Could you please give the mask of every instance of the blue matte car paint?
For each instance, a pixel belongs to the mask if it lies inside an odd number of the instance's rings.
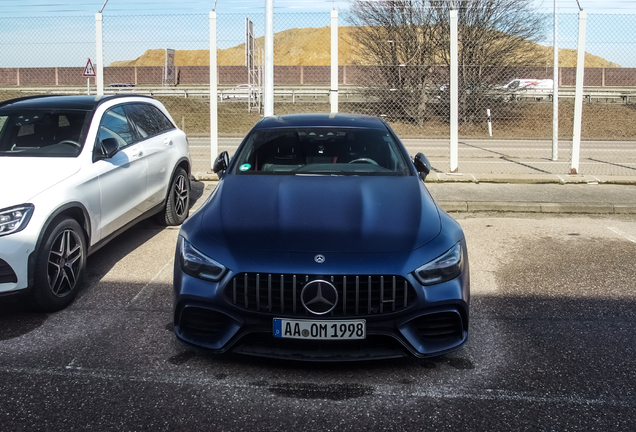
[[[283,175],[275,176],[231,175],[222,182],[222,192],[216,195],[206,207],[202,227],[210,237],[224,246],[232,245],[232,249],[245,249],[263,251],[306,251],[309,244],[314,252],[400,252],[413,250],[427,243],[440,233],[438,209],[432,200],[422,198],[421,185],[411,177],[319,176],[305,176]]]

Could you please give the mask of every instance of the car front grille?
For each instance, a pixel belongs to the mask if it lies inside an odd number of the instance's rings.
[[[397,312],[406,309],[414,303],[416,298],[415,290],[404,277],[391,275],[340,275],[334,276],[310,275],[274,274],[240,273],[235,276],[226,288],[226,296],[236,306],[246,310],[296,316],[304,316],[309,315],[301,301],[302,288],[312,280],[323,280],[329,282],[335,287],[338,294],[337,305],[328,315],[341,317],[386,314]]]
[[[11,267],[5,261],[0,259],[0,283],[17,283],[17,277],[15,273]]]

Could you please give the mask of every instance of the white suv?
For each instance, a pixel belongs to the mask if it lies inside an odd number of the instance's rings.
[[[21,292],[29,295],[34,306],[43,311],[57,311],[69,305],[77,293],[84,273],[87,256],[98,249],[120,232],[147,216],[156,215],[160,222],[169,225],[179,225],[188,217],[190,185],[189,178],[191,166],[188,144],[184,133],[178,129],[163,105],[150,97],[128,96],[36,96],[0,102],[0,257],[0,295]]]

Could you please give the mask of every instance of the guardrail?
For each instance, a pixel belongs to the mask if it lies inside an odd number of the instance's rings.
[[[171,96],[209,98],[209,88],[205,86],[181,86],[177,87],[108,87],[104,89],[104,94],[138,94],[152,96]],[[329,87],[316,87],[311,88],[301,87],[275,87],[274,96],[278,102],[287,102],[294,103],[298,101],[307,102],[315,101],[320,102],[328,101],[330,92]],[[625,104],[630,103],[636,99],[636,87],[623,87],[610,90],[603,88],[588,87],[584,89],[583,96],[588,103],[596,102],[601,103],[614,103],[618,100]],[[87,87],[59,87],[2,87],[0,90],[17,90],[27,93],[54,94],[87,94]],[[258,92],[242,89],[218,87],[217,96],[220,103],[245,102],[249,95],[256,97]],[[514,94],[514,100],[552,100],[552,91],[523,90]],[[341,101],[359,101],[361,93],[358,87],[342,87],[338,90]],[[559,90],[559,98],[575,98],[575,93],[573,87],[564,87]],[[91,94],[95,94],[95,89],[91,88]]]
[[[636,89],[629,89],[631,90],[620,89],[609,91],[608,90],[584,89],[583,93],[583,97],[588,103],[592,103],[595,99],[597,103],[615,103],[617,99],[620,99],[622,103],[626,104],[629,103],[636,98]],[[543,91],[529,90],[515,93],[514,96],[516,100],[529,99],[543,99],[552,100],[553,96],[553,91]],[[575,91],[570,89],[566,89],[562,90],[559,90],[559,98],[575,99]]]

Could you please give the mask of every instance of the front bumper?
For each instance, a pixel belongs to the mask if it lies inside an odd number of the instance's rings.
[[[37,228],[35,231],[28,225],[25,229],[16,233],[0,237],[0,260],[6,264],[4,265],[0,262],[1,271],[4,276],[0,277],[0,295],[28,288],[29,284],[29,277],[28,273],[30,256],[34,251],[37,240]],[[29,225],[33,226],[37,225],[32,218]]]
[[[337,361],[393,358],[411,355],[418,357],[436,356],[457,349],[468,339],[469,277],[467,270],[454,280],[432,286],[422,286],[410,275],[405,275],[415,292],[415,299],[408,307],[399,311],[381,314],[364,311],[354,316],[302,316],[270,310],[265,307],[257,311],[247,310],[240,305],[236,305],[225,290],[235,274],[230,272],[218,283],[207,282],[190,276],[182,272],[176,259],[174,273],[174,330],[177,337],[184,342],[210,350],[215,353],[231,352],[267,357],[315,361]],[[322,341],[274,338],[273,333],[273,318],[309,319],[326,322],[337,319],[365,319],[367,339],[361,340]]]

